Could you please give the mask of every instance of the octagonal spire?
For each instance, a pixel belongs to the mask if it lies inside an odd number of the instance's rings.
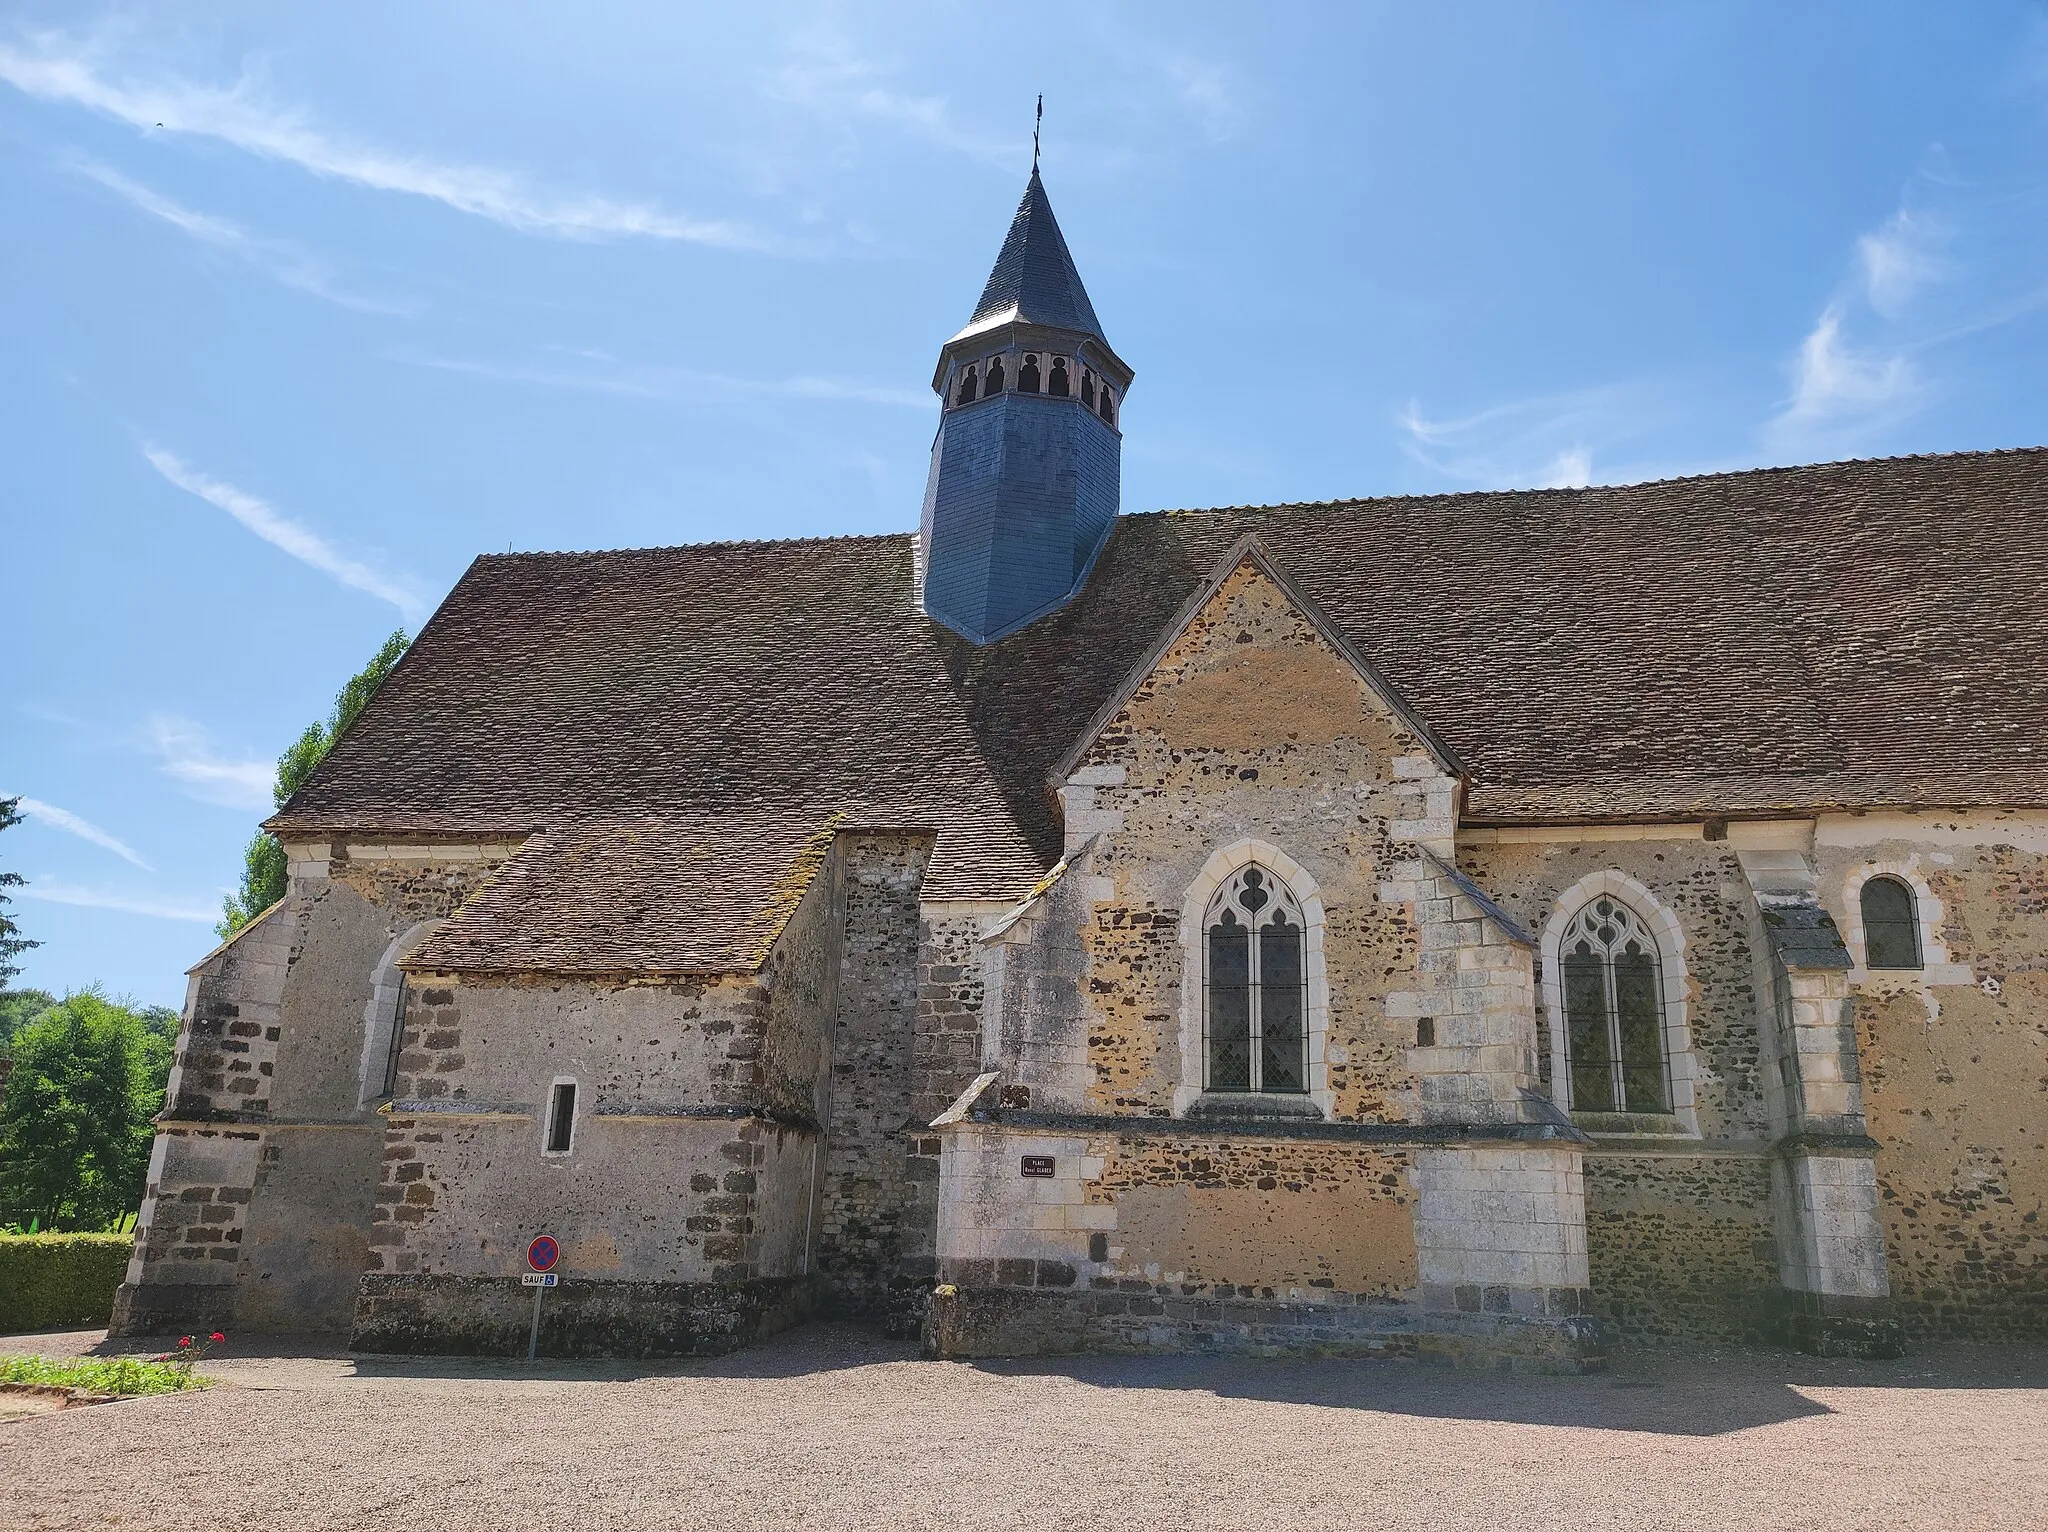
[[[1076,331],[1107,342],[1052,210],[1039,173],[1035,166],[983,293],[961,336],[1011,321]]]

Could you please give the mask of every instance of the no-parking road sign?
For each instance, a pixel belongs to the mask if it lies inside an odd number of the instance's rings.
[[[552,1236],[543,1234],[536,1237],[529,1243],[526,1252],[526,1261],[532,1271],[540,1273],[550,1272],[558,1262],[560,1252],[557,1240]]]

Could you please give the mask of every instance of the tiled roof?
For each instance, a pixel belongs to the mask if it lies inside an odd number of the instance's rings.
[[[1054,215],[1038,173],[1034,169],[983,293],[963,333],[1007,319],[1079,331],[1106,340]]]
[[[405,961],[413,971],[597,975],[635,973],[704,974],[758,969],[827,858],[835,826],[739,815],[689,823],[641,819],[605,824],[570,824],[532,837],[500,872]]]
[[[830,814],[938,832],[926,896],[1018,898],[1058,859],[1061,828],[1043,776],[1234,542],[1247,531],[1471,770],[1466,819],[1503,824],[1911,805],[2048,805],[2048,689],[2042,592],[2048,589],[2048,448],[1748,472],[1615,488],[1455,495],[1124,516],[1084,590],[1064,611],[979,650],[913,611],[908,536],[746,543],[609,553],[489,556],[476,561],[355,726],[273,822],[280,830],[484,835],[645,816],[682,822],[723,814],[817,825]]]

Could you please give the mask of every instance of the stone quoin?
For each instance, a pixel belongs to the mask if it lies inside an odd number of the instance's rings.
[[[525,1248],[542,1231],[561,1242],[540,1343],[550,1353],[719,1353],[815,1313],[873,1315],[945,1356],[1185,1349],[1438,1358],[1480,1367],[1584,1370],[1615,1340],[1772,1339],[1826,1353],[1879,1356],[1928,1338],[2048,1338],[2048,994],[2048,451],[2031,449],[1743,472],[1629,486],[1119,515],[1119,459],[1132,371],[1109,346],[1035,168],[980,303],[939,354],[931,474],[916,534],[478,558],[336,749],[268,824],[290,853],[290,895],[196,966],[116,1329],[348,1330],[358,1350],[517,1352],[526,1340]]]

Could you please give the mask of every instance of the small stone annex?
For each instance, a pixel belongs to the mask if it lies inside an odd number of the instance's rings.
[[[516,1351],[527,1339],[526,1245],[546,1232],[563,1252],[541,1325],[549,1352],[715,1353],[817,1312],[877,1316],[943,1356],[1190,1348],[1439,1357],[1475,1365],[1583,1369],[1614,1339],[1761,1338],[1856,1355],[1947,1337],[2048,1338],[2048,449],[1843,463],[1634,485],[1118,515],[1122,405],[1133,374],[1106,342],[1035,170],[981,301],[939,356],[932,473],[916,534],[478,558],[337,749],[268,825],[290,852],[290,896],[196,966],[117,1328],[344,1329],[358,1350]]]

